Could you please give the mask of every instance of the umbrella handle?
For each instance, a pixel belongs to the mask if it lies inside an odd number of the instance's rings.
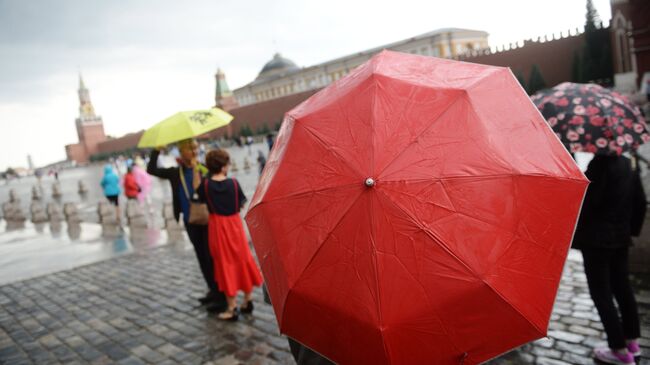
[[[466,352],[464,352],[459,361],[459,365],[463,365],[464,363],[464,362],[468,356],[468,353]]]

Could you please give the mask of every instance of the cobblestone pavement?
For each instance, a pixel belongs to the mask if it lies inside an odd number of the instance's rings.
[[[176,246],[166,246],[0,287],[0,364],[56,364],[60,363],[125,364],[293,364],[286,339],[279,335],[272,310],[269,306],[262,303],[260,290],[255,291],[256,309],[253,315],[236,323],[220,322],[197,306],[196,296],[202,293],[201,281],[193,252]],[[593,364],[590,353],[593,346],[603,342],[602,328],[587,291],[579,253],[572,252],[568,261],[554,310],[548,338],[534,342],[494,360],[489,364],[538,364],[542,365]],[[635,280],[642,319],[643,338],[641,342],[645,356],[639,359],[640,364],[650,365],[650,293],[647,280]]]

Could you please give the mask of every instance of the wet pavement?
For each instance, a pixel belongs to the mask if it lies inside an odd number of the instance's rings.
[[[217,320],[197,304],[196,296],[203,294],[204,289],[193,251],[186,245],[167,245],[133,253],[90,265],[41,277],[6,285],[0,287],[0,363],[13,364],[72,364],[76,363],[107,364],[207,364],[284,364],[291,363],[287,341],[279,335],[271,307],[263,303],[259,288],[255,293],[255,312],[237,323],[223,322]]]
[[[170,244],[66,271],[0,286],[0,364],[67,364],[80,363],[103,364],[293,364],[285,338],[279,335],[271,307],[263,303],[259,289],[255,291],[255,313],[236,323],[219,321],[198,306],[195,297],[202,293],[201,279],[193,252],[187,245]],[[527,364],[546,365],[595,364],[589,355],[593,346],[605,343],[601,325],[587,291],[580,254],[572,251],[566,266],[554,310],[548,338],[534,342],[490,362],[490,364]],[[642,323],[642,345],[645,356],[639,359],[639,364],[650,365],[650,288],[647,280],[635,278]]]
[[[20,200],[19,204],[28,219],[23,225],[0,220],[0,285],[45,274],[89,264],[136,251],[141,248],[149,248],[171,243],[183,242],[187,240],[183,232],[171,232],[161,229],[164,225],[162,213],[163,202],[171,202],[171,191],[169,182],[153,177],[149,203],[143,206],[149,228],[142,230],[131,230],[126,224],[122,228],[122,233],[103,235],[99,224],[98,203],[105,200],[99,184],[102,174],[104,163],[85,167],[64,170],[59,173],[60,197],[53,197],[54,184],[57,183],[53,176],[43,176],[40,182],[33,176],[0,183],[0,202],[9,201],[9,191],[13,190]],[[238,179],[247,197],[251,199],[255,189],[259,175],[256,158],[258,150],[268,153],[268,146],[262,142],[251,146],[250,150],[246,147],[241,148],[237,147],[227,148],[237,168],[230,174]],[[81,224],[68,226],[66,222],[44,223],[34,224],[30,222],[30,204],[32,200],[32,190],[33,186],[40,186],[42,197],[39,202],[43,207],[52,202],[56,203],[61,207],[66,203],[74,203],[79,213]],[[83,181],[88,190],[83,196],[78,193],[78,181]],[[122,207],[123,223],[126,199],[122,195],[120,203]],[[243,168],[248,164],[249,169]]]

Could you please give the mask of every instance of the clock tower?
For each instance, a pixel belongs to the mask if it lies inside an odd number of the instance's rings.
[[[79,116],[75,121],[79,143],[66,146],[66,152],[69,160],[73,160],[78,163],[87,163],[92,155],[98,153],[98,144],[106,140],[104,131],[102,118],[96,114],[90,98],[89,90],[85,86],[82,76],[80,74],[79,79],[79,87],[78,91],[79,101]]]

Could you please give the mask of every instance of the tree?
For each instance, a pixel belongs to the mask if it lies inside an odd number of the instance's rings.
[[[587,82],[599,80],[610,82],[613,76],[613,68],[611,56],[611,42],[609,30],[598,26],[601,23],[597,12],[593,5],[592,0],[587,0],[586,7],[587,11],[586,16],[584,37],[585,41],[581,62],[581,73],[580,82]]]
[[[529,96],[540,90],[546,88],[546,84],[539,68],[535,63],[531,69],[528,86],[528,90]]]
[[[596,24],[600,22],[600,19],[597,11],[593,5],[593,4],[592,0],[587,0],[586,7],[587,10],[586,15],[585,32],[592,31],[596,30]]]
[[[265,135],[269,133],[270,131],[268,124],[268,123],[265,122],[265,123],[257,128],[256,134],[259,135]]]
[[[582,73],[582,64],[579,53],[576,49],[574,52],[572,64],[572,68],[571,81],[577,83],[582,82],[583,78]]]
[[[244,124],[240,129],[240,135],[246,137],[254,135],[249,125],[248,124]]]

